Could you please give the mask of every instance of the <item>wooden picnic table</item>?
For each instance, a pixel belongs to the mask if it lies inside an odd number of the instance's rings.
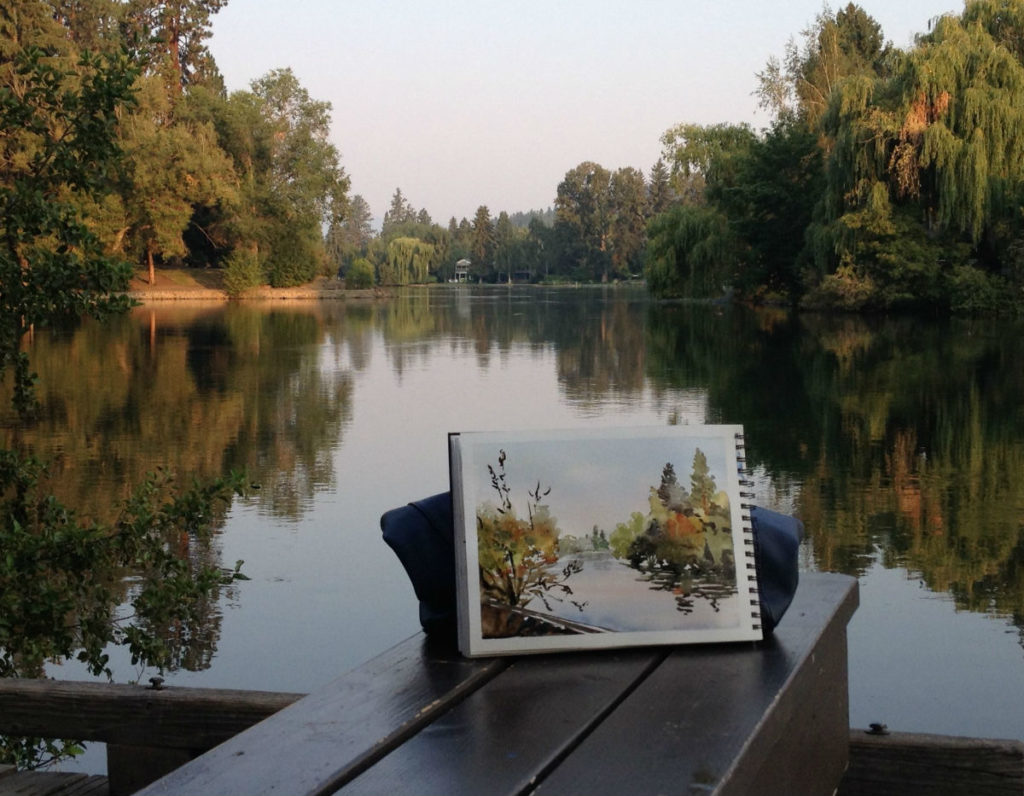
[[[846,768],[849,744],[846,626],[858,603],[857,580],[843,575],[804,573],[790,609],[772,636],[763,642],[650,648],[483,659],[463,659],[451,643],[417,635],[308,695],[144,788],[139,796],[213,794],[376,794],[554,794],[558,796],[612,794],[735,794],[828,796],[834,792]]]

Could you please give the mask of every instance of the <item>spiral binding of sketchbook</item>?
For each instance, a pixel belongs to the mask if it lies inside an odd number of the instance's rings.
[[[747,472],[743,428],[732,424],[554,430],[457,432],[448,435],[456,549],[460,650],[471,656],[646,645],[760,640],[762,632],[750,504],[752,483]]]
[[[744,562],[746,566],[746,578],[748,582],[757,583],[756,556],[757,540],[752,526],[751,513],[752,504],[746,501],[753,500],[755,496],[751,490],[754,486],[750,472],[746,465],[745,435],[741,432],[735,433],[738,482],[740,487],[741,531],[744,549]],[[760,599],[756,593],[750,596],[751,617],[754,623],[753,628],[761,629]]]

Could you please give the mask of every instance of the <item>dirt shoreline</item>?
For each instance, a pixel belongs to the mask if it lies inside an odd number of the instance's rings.
[[[342,281],[328,278],[319,278],[310,284],[287,288],[260,287],[247,291],[239,297],[232,297],[221,287],[222,275],[219,271],[198,269],[162,269],[157,271],[155,283],[150,285],[146,274],[138,273],[132,279],[127,295],[134,300],[142,302],[164,301],[297,300],[307,301],[364,299],[375,299],[391,297],[388,292],[380,289],[346,290]]]

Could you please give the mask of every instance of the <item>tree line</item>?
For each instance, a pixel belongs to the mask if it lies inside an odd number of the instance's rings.
[[[641,171],[623,167],[613,172],[587,160],[569,171],[558,186],[553,208],[511,213],[502,210],[495,217],[486,205],[479,206],[472,219],[451,217],[445,226],[433,221],[425,210],[417,211],[397,187],[377,235],[372,231],[370,210],[360,195],[352,197],[351,212],[328,230],[328,247],[349,282],[354,268],[366,285],[374,278],[384,285],[453,279],[457,262],[468,261],[470,279],[481,282],[518,281],[569,281],[600,282],[636,278],[642,276],[647,224],[666,203],[652,198],[652,190],[668,198],[668,170],[659,160],[649,184]]]
[[[81,55],[128,53],[137,70],[130,95],[118,110],[115,142],[123,156],[106,175],[102,199],[70,195],[107,254],[145,267],[152,281],[159,266],[171,264],[221,268],[233,294],[258,285],[289,286],[340,273],[352,287],[450,280],[460,259],[468,261],[472,280],[611,281],[643,277],[658,296],[718,296],[728,292],[747,299],[855,310],[930,309],[975,312],[1016,308],[1024,288],[1021,135],[1024,81],[1024,0],[968,0],[962,13],[937,17],[907,50],[887,42],[879,24],[854,3],[834,13],[827,7],[756,76],[756,95],[772,121],[762,131],[745,124],[679,124],[663,133],[661,158],[646,172],[584,161],[564,174],[549,208],[509,214],[480,206],[473,217],[436,222],[396,190],[378,232],[366,199],[354,195],[329,134],[331,105],[311,97],[288,67],[270,71],[243,91],[227,92],[207,43],[212,17],[227,0],[3,0],[0,21],[0,84],[17,97],[29,90],[14,56],[30,51],[66,75],[78,74]],[[6,136],[1,181],[10,187],[38,146],[28,130]]]
[[[567,172],[545,217],[535,213],[524,226],[480,206],[475,217],[441,226],[413,210],[397,190],[379,237],[367,236],[359,254],[381,282],[395,283],[448,278],[457,259],[471,260],[473,277],[487,282],[507,279],[607,281],[643,275],[654,295],[711,297],[731,294],[750,301],[858,311],[915,310],[972,313],[1016,311],[1024,304],[1024,45],[1023,0],[968,0],[962,13],[934,18],[908,49],[893,47],[874,18],[852,3],[834,13],[827,7],[756,76],[756,95],[772,121],[762,131],[745,124],[678,124],[662,134],[662,156],[646,175],[634,168],[609,169],[586,161]]]

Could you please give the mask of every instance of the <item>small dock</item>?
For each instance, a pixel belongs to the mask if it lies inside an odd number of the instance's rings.
[[[307,696],[95,685],[96,689],[118,689],[118,703],[78,684],[0,680],[0,732],[40,735],[44,722],[63,730],[50,735],[108,742],[109,796],[207,794],[316,796],[366,794],[518,794],[701,794],[779,796],[991,795],[1024,793],[1024,743],[892,734],[874,736],[848,727],[846,626],[857,605],[857,581],[841,575],[805,574],[786,618],[765,642],[480,659],[461,658],[451,644],[417,635]],[[0,778],[0,795],[102,796],[103,779],[68,774],[36,789],[14,790],[16,783],[50,775],[8,773]]]

